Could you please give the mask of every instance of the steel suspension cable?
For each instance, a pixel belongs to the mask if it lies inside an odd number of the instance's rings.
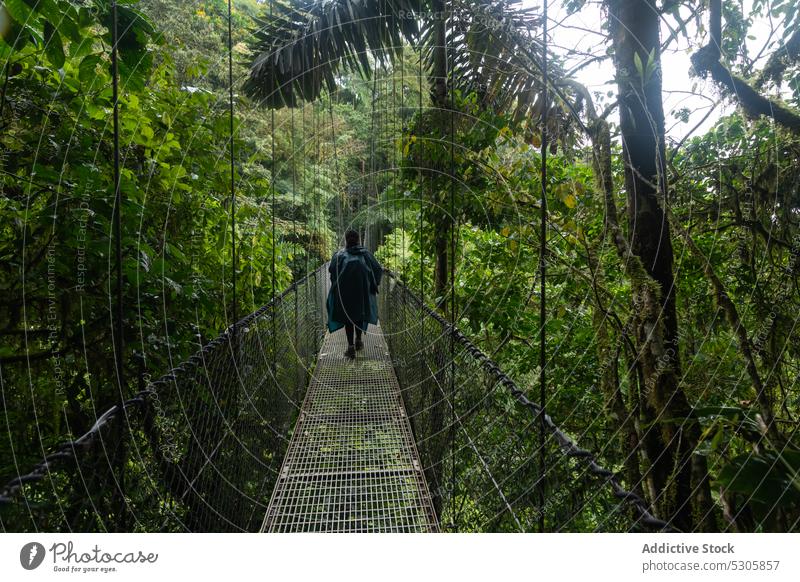
[[[272,260],[271,265],[272,287],[272,300],[275,301],[275,258],[277,239],[275,235],[275,180],[276,176],[275,165],[275,108],[271,106],[269,111],[270,117],[269,127],[270,139],[270,155],[272,159],[272,169],[270,179],[270,187],[272,230]],[[270,69],[270,74],[272,78],[270,81],[270,86],[275,92],[275,74],[274,70]],[[269,18],[272,22],[272,16],[274,1],[269,0]]]
[[[391,114],[391,130],[387,138],[391,153],[391,183],[392,199],[386,201],[387,204],[391,203],[392,215],[391,225],[393,234],[396,226],[398,213],[397,202],[398,193],[397,180],[398,156],[395,137],[398,129],[398,116],[396,86],[396,68],[393,62],[391,73],[391,108],[386,108]],[[396,236],[392,236],[392,249],[396,249]],[[393,250],[393,255],[397,260],[397,252]]]
[[[368,243],[367,239],[370,220],[370,201],[371,195],[377,188],[375,180],[376,169],[375,156],[376,158],[375,147],[375,138],[377,86],[377,66],[373,72],[373,82],[371,94],[371,120],[370,143],[370,167],[369,188],[365,191],[366,213],[364,229],[364,235],[362,241],[366,247]]]
[[[320,183],[319,179],[320,165],[320,149],[318,131],[319,124],[317,112],[315,104],[311,102],[312,124],[312,134],[314,141],[314,176],[312,192],[312,212],[315,234],[317,243],[321,248],[320,219]],[[317,334],[315,334],[315,348],[319,347],[317,340]]]
[[[228,28],[228,64],[229,102],[229,151],[230,173],[230,203],[231,225],[232,275],[232,323],[238,322],[237,287],[237,265],[236,242],[236,202],[235,179],[235,155],[234,132],[234,104],[233,85],[232,20],[232,0],[228,0],[227,6]],[[234,333],[237,328],[233,327]]]
[[[320,176],[321,172],[320,163],[321,158],[319,129],[320,125],[319,116],[316,106],[312,104],[313,133],[315,153],[315,174],[314,197],[314,221],[316,225],[317,238],[321,238],[322,221],[321,218],[321,206],[322,202]]]
[[[419,167],[418,171],[420,178],[418,202],[419,202],[418,225],[420,264],[419,278],[420,286],[420,297],[424,304],[425,299],[424,276],[424,256],[422,240],[423,225],[422,223],[423,207],[422,192],[424,187],[425,175],[422,168],[422,164],[418,161]],[[417,135],[422,125],[422,62],[422,47],[420,41],[417,46],[418,60],[418,72],[417,76],[418,84],[418,106]]]
[[[389,147],[391,143],[391,135],[394,128],[391,114],[394,102],[389,99],[394,96],[390,89],[390,82],[394,84],[394,66],[390,71],[388,66],[385,62],[382,67],[384,76],[382,93],[384,97],[379,116],[381,132],[379,143],[383,148]],[[382,242],[382,231],[380,227],[383,223],[383,218],[388,218],[388,214],[384,216],[384,208],[377,189],[374,203],[376,207],[376,221],[372,229],[375,240],[373,244],[373,252]],[[385,158],[382,156],[383,163],[379,171],[381,176],[382,193],[391,191],[392,182],[388,174],[391,170],[393,159],[384,149]]]
[[[292,266],[296,266],[295,259],[298,247],[297,232],[297,223],[296,216],[297,212],[296,201],[296,166],[295,159],[297,144],[296,146],[295,119],[294,102],[290,107],[290,119],[291,149],[290,153],[291,167],[291,178],[292,202],[291,206],[292,216]],[[298,297],[295,295],[295,320],[298,316]],[[297,325],[294,327],[295,345],[297,344]],[[294,281],[294,272],[292,272],[292,278]]]
[[[329,115],[331,126],[331,137],[333,148],[335,185],[338,235],[343,236],[344,233],[342,219],[342,211],[341,204],[342,200],[341,181],[339,171],[338,152],[333,111],[334,92],[329,95]]]
[[[541,142],[541,177],[540,230],[539,268],[540,272],[540,301],[539,390],[541,429],[539,433],[541,476],[539,480],[538,494],[540,507],[539,518],[539,530],[543,532],[545,527],[544,518],[545,489],[544,476],[546,469],[545,443],[546,437],[545,427],[546,381],[546,303],[547,205],[547,165],[549,96],[548,91],[548,20],[548,0],[543,0],[543,38],[542,42],[543,96],[543,104]]]
[[[383,68],[384,77],[383,81],[385,101],[382,109],[383,121],[380,143],[385,147],[390,148],[386,153],[385,163],[381,169],[381,173],[385,186],[382,191],[383,199],[380,197],[376,198],[378,221],[379,227],[386,221],[394,227],[397,215],[393,204],[395,188],[393,186],[393,179],[392,172],[395,165],[394,152],[390,147],[391,141],[391,136],[395,130],[393,113],[394,101],[394,94],[392,90],[394,83],[394,65],[390,70],[385,64]],[[383,241],[383,229],[376,227],[376,249]]]
[[[120,157],[119,96],[118,40],[118,14],[117,1],[112,0],[112,48],[111,52],[112,70],[113,129],[113,169],[114,191],[114,219],[113,223],[116,267],[116,297],[114,335],[114,345],[115,365],[120,399],[120,403],[125,400],[123,358],[124,341],[123,336],[123,298],[122,275],[121,224],[122,203]]]
[[[275,107],[270,107],[270,116],[271,154],[271,170],[270,183],[271,205],[271,295],[272,301],[274,303],[277,291],[276,262],[277,241],[276,222],[276,191],[275,186],[277,177],[276,172],[275,131]],[[273,317],[272,322],[272,344],[271,349],[272,361],[271,359],[273,377],[277,379],[277,332],[275,319]],[[269,17],[271,22],[273,21],[274,1],[269,0]],[[275,86],[274,69],[271,68],[271,77],[270,86],[273,90],[273,95],[276,90]]]
[[[302,199],[304,211],[308,202],[308,198],[306,188],[306,169],[307,159],[306,150],[307,146],[306,142],[307,138],[306,123],[306,104],[303,103],[301,114],[302,136],[301,140],[302,150],[302,168],[301,181]],[[304,272],[309,273],[309,256],[311,241],[309,225],[305,224],[308,237],[307,247],[304,253]]]
[[[450,101],[449,124],[450,139],[449,148],[449,202],[450,224],[450,262],[449,266],[450,292],[450,323],[453,328],[456,324],[455,268],[456,256],[456,239],[458,226],[455,211],[455,102],[453,73],[455,56],[452,45],[448,47],[447,42],[448,34],[445,30],[445,43],[448,90]],[[453,524],[457,523],[455,507],[456,497],[456,461],[455,438],[455,420],[457,413],[455,406],[455,339],[451,329],[449,340],[449,353],[450,367],[449,380],[450,400],[453,404],[451,408],[451,429],[450,434],[451,456],[452,500],[453,504],[452,515]],[[453,6],[451,1],[450,8],[450,18],[452,27]]]
[[[112,340],[118,389],[118,408],[124,411],[124,403],[126,399],[126,392],[124,368],[123,284],[122,273],[122,224],[121,220],[122,202],[120,155],[119,96],[119,74],[118,57],[119,35],[118,27],[119,23],[117,1],[112,0],[111,8],[112,12],[112,48],[111,52],[112,70],[113,132],[113,164],[114,198],[113,226],[114,234],[114,250],[116,266],[115,315],[112,327]],[[126,530],[124,483],[125,452],[121,436],[124,429],[122,421],[116,425],[117,439],[117,450],[115,455],[118,466],[118,473],[116,482],[119,507],[121,519],[119,525],[122,531]]]
[[[401,149],[400,154],[400,161],[395,170],[396,177],[401,169],[405,161],[405,151],[404,146],[406,129],[405,118],[405,76],[404,72],[405,45],[403,44],[400,51],[400,108],[399,113],[400,137],[399,144]],[[401,259],[402,271],[405,272],[406,264],[406,230],[405,215],[406,197],[404,188],[401,194],[401,234],[402,238],[401,243],[402,255]],[[403,182],[401,178],[400,184],[403,188]]]

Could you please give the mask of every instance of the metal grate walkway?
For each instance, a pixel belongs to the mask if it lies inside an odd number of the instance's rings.
[[[380,326],[371,326],[364,338],[365,346],[354,362],[345,358],[346,339],[343,331],[326,335],[318,358],[316,367],[261,529],[270,532],[322,531],[335,532],[431,532],[439,529],[386,343]]]

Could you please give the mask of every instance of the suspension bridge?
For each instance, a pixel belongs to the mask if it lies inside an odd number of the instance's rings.
[[[5,531],[548,531],[630,531],[664,529],[668,525],[652,516],[642,499],[622,488],[613,472],[602,467],[590,451],[582,449],[478,348],[392,275],[385,277],[379,292],[380,325],[367,335],[365,348],[353,363],[344,357],[342,334],[326,334],[323,312],[328,276],[323,267],[297,282],[264,307],[240,320],[187,360],[121,404],[102,412],[91,431],[54,449],[39,464],[0,489],[0,523]]]

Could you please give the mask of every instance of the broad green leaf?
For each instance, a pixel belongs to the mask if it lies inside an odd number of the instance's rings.
[[[52,65],[58,69],[64,66],[65,61],[65,57],[63,45],[60,35],[53,25],[46,21],[44,27],[45,53]]]
[[[33,15],[32,9],[22,0],[4,0],[5,8],[14,20],[21,24],[31,24],[30,20]]]
[[[81,60],[79,67],[79,78],[82,83],[90,83],[96,78],[96,69],[101,60],[100,55],[88,55]]]
[[[634,65],[637,71],[639,78],[643,83],[644,80],[644,69],[642,61],[640,56],[638,52],[634,52],[633,61],[634,61]]]

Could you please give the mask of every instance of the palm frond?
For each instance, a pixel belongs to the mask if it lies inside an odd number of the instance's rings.
[[[419,23],[427,9],[428,2],[423,0],[274,0],[266,15],[257,21],[255,50],[258,54],[251,67],[250,75],[245,84],[245,91],[269,107],[295,106],[299,100],[310,101],[316,99],[324,89],[335,90],[335,77],[342,69],[350,69],[365,77],[370,77],[373,66],[370,57],[377,61],[388,61],[398,54],[404,42],[411,42],[419,37]]]
[[[543,82],[542,67],[544,48],[537,31],[541,26],[541,17],[537,8],[525,7],[517,0],[483,0],[476,2],[461,1],[454,2],[454,26],[448,30],[448,43],[454,50],[452,77],[454,86],[463,90],[477,93],[485,105],[505,109],[515,105],[532,106],[541,90]],[[565,74],[552,54],[548,54],[550,73],[553,78],[561,78]]]
[[[437,43],[443,25],[451,70],[447,73],[449,89],[478,95],[482,106],[504,111],[514,111],[517,117],[527,117],[537,123],[542,114],[543,62],[544,46],[538,34],[542,22],[537,8],[525,7],[520,0],[452,0],[444,3],[434,0],[273,0],[271,12],[258,21],[256,56],[244,90],[270,107],[294,106],[300,100],[310,101],[319,97],[323,90],[336,91],[336,76],[347,70],[368,78],[376,62],[390,61],[399,55],[403,43],[412,43],[423,56],[425,69],[433,84]],[[552,53],[548,52],[550,76],[554,79],[562,78],[565,73]],[[565,117],[552,109],[548,117],[552,123]],[[563,133],[560,127],[552,126],[554,135]],[[448,12],[439,12],[444,4]]]

